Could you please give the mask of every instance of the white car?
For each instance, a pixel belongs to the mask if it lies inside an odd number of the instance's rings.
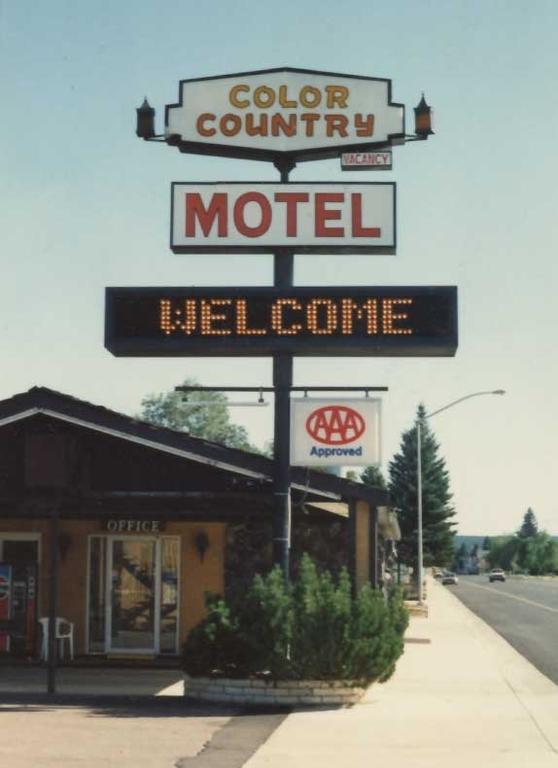
[[[491,583],[494,581],[499,581],[506,582],[506,577],[505,573],[502,569],[496,568],[489,571],[489,582]]]
[[[452,572],[447,571],[443,573],[441,580],[442,585],[458,584],[458,578],[456,574]]]

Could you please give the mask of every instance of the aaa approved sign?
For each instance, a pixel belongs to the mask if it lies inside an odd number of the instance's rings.
[[[332,400],[303,398],[291,400],[291,464],[301,466],[320,466],[359,465],[363,466],[381,463],[380,443],[381,439],[381,400],[374,398],[339,400]]]

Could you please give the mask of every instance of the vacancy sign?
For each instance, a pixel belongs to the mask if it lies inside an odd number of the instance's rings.
[[[334,400],[301,398],[291,400],[291,464],[297,466],[312,466],[323,467],[345,465],[358,465],[362,466],[381,463],[380,439],[381,401],[374,398]]]
[[[176,183],[172,185],[171,248],[174,253],[206,252],[227,253],[231,251],[265,253],[280,248],[291,248],[300,253],[365,253],[394,254],[396,246],[395,205],[395,183],[299,183],[285,184],[260,182],[218,183]]]
[[[403,142],[405,133],[403,105],[391,101],[391,80],[290,68],[283,68],[180,81],[179,103],[166,106],[165,136],[168,143],[177,145],[182,151],[250,158],[270,159],[278,154],[290,156],[294,160],[339,156],[339,152],[377,145],[384,146]]]
[[[392,154],[391,150],[382,150],[384,151],[366,152],[361,152],[343,153],[341,156],[341,170],[392,170]]]

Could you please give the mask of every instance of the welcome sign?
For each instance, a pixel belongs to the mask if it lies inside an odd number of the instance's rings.
[[[333,400],[301,398],[291,400],[291,464],[301,466],[329,466],[350,465],[363,466],[380,463],[381,459],[380,442],[381,438],[381,400],[374,398],[339,400]]]

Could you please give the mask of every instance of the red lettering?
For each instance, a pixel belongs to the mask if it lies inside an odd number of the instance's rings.
[[[235,203],[233,214],[235,226],[238,232],[244,236],[253,238],[258,237],[266,233],[270,227],[272,216],[271,205],[265,196],[261,193],[254,192],[242,194]],[[250,203],[254,203],[260,207],[261,217],[260,224],[251,227],[246,221],[244,215],[245,207]]]
[[[305,125],[305,135],[308,137],[314,137],[314,123],[320,119],[320,115],[316,113],[304,113],[299,116],[301,120]]]
[[[280,113],[276,113],[271,116],[271,132],[273,136],[285,135],[288,136],[295,136],[297,132],[297,123],[295,114],[288,114],[288,123]]]
[[[198,132],[201,136],[212,136],[216,134],[216,128],[206,128],[205,123],[209,121],[214,121],[216,117],[214,114],[208,113],[202,113],[198,118],[196,122],[196,128]]]
[[[343,115],[339,115],[325,114],[326,126],[326,135],[329,137],[333,137],[336,133],[342,137],[347,137],[348,133],[347,129],[348,125],[348,118]]]
[[[357,136],[363,136],[368,137],[373,135],[374,131],[374,114],[369,114],[365,116],[359,113],[355,114],[355,127]]]
[[[227,237],[228,233],[227,220],[227,193],[215,193],[212,197],[208,209],[205,208],[203,201],[199,193],[186,193],[185,198],[186,211],[185,232],[186,237],[196,237],[196,220],[198,221],[204,236],[208,236],[214,224],[215,219],[218,218],[217,231],[218,237]]]
[[[325,222],[333,220],[339,220],[341,217],[341,210],[337,209],[330,210],[325,207],[329,203],[344,203],[344,193],[316,193],[315,200],[315,237],[344,237],[344,227],[327,227]]]
[[[249,112],[246,116],[246,133],[250,136],[254,136],[259,135],[264,136],[268,136],[268,115],[264,113],[259,115],[259,124],[256,124],[256,116]]]
[[[230,113],[221,116],[220,125],[221,132],[226,136],[235,136],[241,131],[242,123],[240,116]]]
[[[298,233],[297,230],[297,207],[298,203],[303,203],[308,202],[310,196],[306,193],[276,193],[274,197],[275,202],[286,203],[286,235],[289,237],[296,237]]]
[[[352,237],[370,237],[377,238],[381,236],[381,228],[377,227],[362,227],[362,197],[361,193],[351,193],[352,213]]]

